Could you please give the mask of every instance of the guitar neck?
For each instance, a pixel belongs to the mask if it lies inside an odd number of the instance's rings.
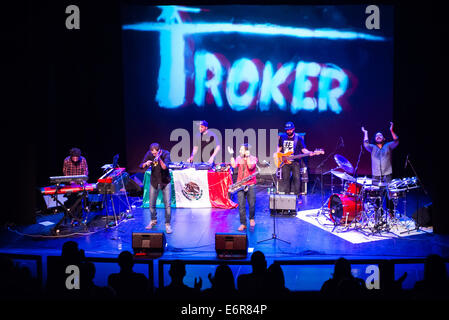
[[[313,153],[308,153],[306,154],[293,155],[287,157],[290,159],[298,159],[310,156]]]

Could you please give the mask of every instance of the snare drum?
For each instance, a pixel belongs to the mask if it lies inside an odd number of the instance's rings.
[[[340,224],[344,224],[352,222],[356,218],[361,217],[362,209],[363,205],[361,200],[354,197],[341,194],[333,194],[329,200],[328,207],[330,211],[330,217],[335,223]]]
[[[363,187],[363,185],[356,182],[347,182],[345,186],[344,193],[346,195],[354,197],[358,196],[361,194]]]
[[[389,189],[388,192],[388,198],[391,199],[398,199],[404,197],[405,197],[407,189]]]
[[[364,192],[365,198],[369,199],[382,197],[382,188],[378,186],[374,186],[365,186],[364,188]]]

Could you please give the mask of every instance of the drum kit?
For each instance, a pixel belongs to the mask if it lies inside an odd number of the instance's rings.
[[[397,210],[400,199],[404,200],[404,208],[406,208],[406,200],[407,192],[412,189],[418,188],[418,179],[415,177],[399,179],[395,179],[388,183],[377,181],[367,177],[353,177],[354,169],[350,162],[342,156],[337,154],[334,159],[338,167],[327,172],[341,179],[343,188],[340,193],[335,193],[333,183],[331,189],[331,195],[322,206],[319,212],[328,212],[328,217],[334,225],[334,228],[341,226],[347,230],[351,228],[357,229],[364,232],[379,233],[385,231],[389,232],[396,225],[401,222],[401,218],[406,216],[405,211],[402,214]],[[392,205],[392,207],[384,209],[387,199]]]

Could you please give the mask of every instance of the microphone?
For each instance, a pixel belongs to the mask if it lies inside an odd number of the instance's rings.
[[[341,140],[340,146],[343,147],[344,147],[344,142],[343,137],[340,137],[340,142]]]
[[[406,168],[408,164],[408,160],[409,154],[407,154],[405,163],[404,168],[405,169]]]

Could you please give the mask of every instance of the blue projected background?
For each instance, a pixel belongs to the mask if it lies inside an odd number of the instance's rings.
[[[185,160],[191,150],[195,121],[204,119],[222,135],[224,144],[226,129],[255,129],[257,140],[252,152],[262,158],[269,158],[277,143],[269,140],[270,129],[282,130],[285,122],[294,121],[297,132],[304,132],[307,146],[310,150],[321,147],[328,153],[334,152],[341,141],[345,141],[337,151],[355,165],[359,154],[362,140],[362,124],[372,134],[381,130],[389,139],[388,126],[392,119],[393,101],[393,7],[381,6],[380,30],[368,30],[365,25],[365,6],[207,6],[198,7],[125,5],[122,9],[123,54],[127,137],[127,160],[130,171],[136,171],[139,162],[152,142],[159,142],[164,149],[170,150],[182,140],[179,129],[185,129],[190,135],[188,151],[177,153],[179,160]],[[362,156],[359,168],[359,174],[370,174],[370,159],[366,151]],[[324,158],[310,158],[309,165],[311,171]],[[329,159],[324,169],[329,170],[337,165]],[[227,160],[225,147],[219,159]]]

